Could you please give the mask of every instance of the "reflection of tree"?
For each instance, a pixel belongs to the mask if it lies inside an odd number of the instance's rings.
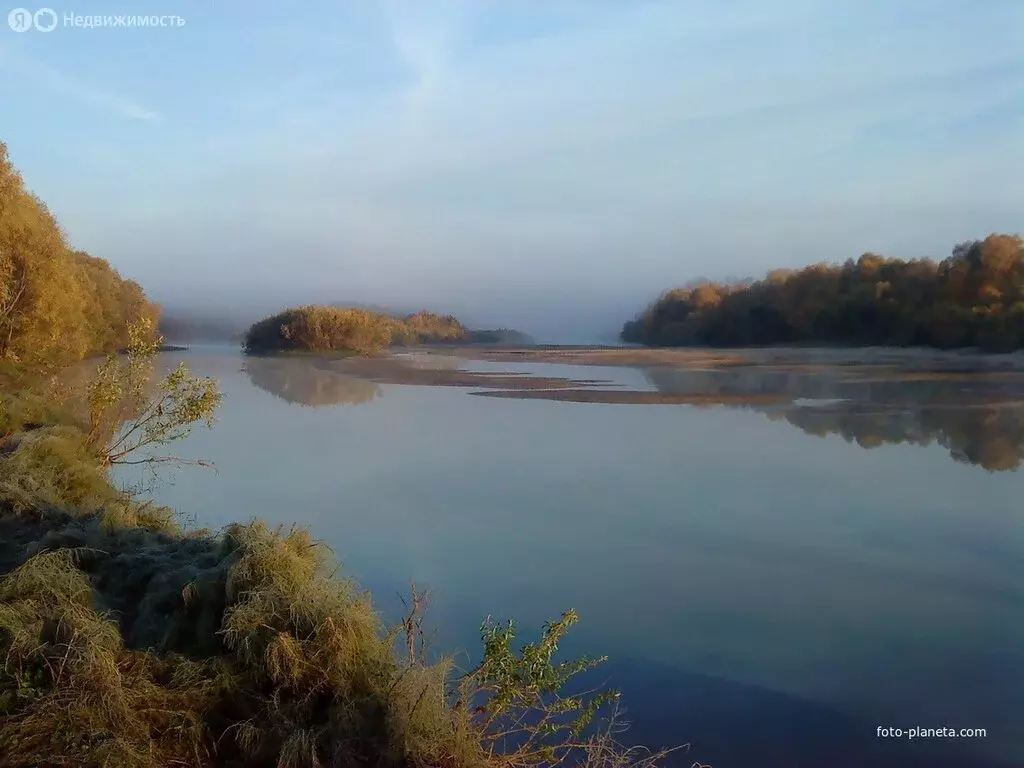
[[[961,408],[941,407],[879,413],[878,408],[850,405],[846,407],[810,408],[794,408],[783,414],[787,421],[808,433],[819,435],[834,433],[867,449],[886,444],[907,443],[919,445],[939,444],[948,449],[954,460],[980,466],[990,471],[1017,469],[1024,459],[1024,409],[1010,406],[969,406]]]
[[[371,401],[381,394],[380,386],[374,382],[330,370],[330,361],[304,358],[249,357],[246,362],[246,371],[254,385],[290,403],[316,407],[344,404],[363,404]]]
[[[935,377],[906,380],[897,378],[867,380],[834,372],[818,373],[747,369],[698,371],[654,369],[647,372],[648,379],[660,392],[718,394],[733,396],[748,394],[776,394],[793,400],[806,399],[833,401],[813,406],[754,407],[774,420],[784,420],[808,434],[819,436],[835,434],[866,449],[886,444],[940,445],[946,448],[954,460],[996,471],[1017,469],[1024,461],[1024,408],[1015,402],[1024,390],[1024,378],[976,376],[969,380]]]

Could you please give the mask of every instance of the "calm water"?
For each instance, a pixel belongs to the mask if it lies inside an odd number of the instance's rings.
[[[634,739],[654,744],[691,743],[682,765],[699,760],[716,766],[1024,766],[1024,509],[1024,473],[1015,471],[1024,441],[1024,410],[970,401],[1009,393],[1004,380],[846,384],[834,373],[697,373],[562,366],[471,364],[473,370],[510,370],[593,379],[640,389],[790,393],[803,407],[712,407],[582,404],[474,397],[455,388],[379,385],[317,369],[312,362],[247,361],[229,350],[208,348],[170,357],[220,381],[226,396],[215,429],[195,433],[179,452],[215,461],[218,471],[183,469],[155,494],[208,528],[256,516],[275,522],[301,522],[328,543],[389,616],[398,616],[410,579],[433,589],[432,614],[437,647],[465,649],[468,663],[476,660],[477,628],[484,616],[516,617],[525,631],[573,606],[582,617],[567,651],[610,655],[603,675],[622,688]],[[986,727],[985,739],[879,740],[878,727]]]

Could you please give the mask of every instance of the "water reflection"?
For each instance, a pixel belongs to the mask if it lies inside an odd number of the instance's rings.
[[[955,461],[979,466],[989,471],[1017,470],[1024,461],[1024,377],[1018,374],[968,375],[909,374],[883,377],[873,374],[843,372],[835,369],[819,372],[753,369],[694,370],[649,368],[644,374],[659,392],[733,396],[774,394],[790,399],[789,405],[745,406],[765,414],[772,420],[783,420],[809,434],[819,436],[835,434],[864,448],[901,443],[944,446]]]
[[[565,653],[611,655],[593,681],[621,688],[632,730],[622,736],[655,746],[691,742],[678,767],[698,761],[720,768],[771,766],[914,768],[1005,768],[1024,765],[1019,713],[1024,711],[1024,617],[1020,577],[1024,539],[1017,512],[1024,473],[971,471],[950,463],[944,450],[865,451],[805,437],[807,433],[845,433],[870,445],[874,435],[925,442],[933,430],[971,456],[958,415],[987,450],[1009,432],[997,418],[986,433],[981,413],[1015,396],[1017,385],[1000,376],[903,380],[833,368],[813,370],[654,371],[650,379],[666,390],[785,393],[780,406],[751,410],[685,407],[614,407],[474,398],[456,386],[385,386],[387,398],[364,408],[294,408],[298,395],[271,399],[251,386],[238,358],[192,355],[187,362],[197,374],[218,376],[226,394],[216,429],[194,431],[180,451],[216,462],[219,474],[185,468],[178,482],[160,488],[157,501],[196,514],[197,524],[217,528],[240,516],[261,516],[273,524],[303,523],[328,544],[392,619],[400,619],[409,579],[434,590],[430,616],[437,650],[456,651],[463,667],[478,658],[478,621],[489,613],[517,619],[528,632],[570,606],[583,618]],[[877,724],[988,727],[987,739],[893,741],[876,738]],[[346,380],[337,361],[249,360],[260,379],[269,366],[275,383],[308,380],[317,361],[325,378]],[[564,373],[539,364],[528,370],[538,377]],[[267,450],[268,432],[289,450]],[[800,430],[773,424],[768,417],[793,422]],[[588,368],[565,374],[605,377]],[[815,407],[799,407],[800,397],[817,401]]]
[[[382,394],[381,386],[368,380],[340,373],[332,369],[332,360],[302,359],[275,357],[251,357],[246,359],[245,370],[254,385],[290,403],[313,407],[318,407],[348,404],[362,404],[370,402]]]
[[[420,352],[402,352],[394,354],[394,358],[402,361],[412,367],[423,370],[457,370],[461,368],[464,361],[452,354],[439,354],[435,352],[428,353]]]

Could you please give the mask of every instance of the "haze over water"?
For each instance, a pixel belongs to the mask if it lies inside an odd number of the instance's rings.
[[[1024,761],[1019,715],[1024,709],[1024,594],[1019,579],[1024,550],[1019,504],[1024,474],[981,466],[993,450],[1019,452],[1017,408],[980,409],[965,402],[969,391],[1007,385],[992,377],[930,386],[928,398],[944,392],[944,413],[927,421],[920,384],[889,385],[885,397],[906,396],[903,416],[908,440],[868,450],[834,432],[840,428],[870,446],[870,403],[808,402],[802,407],[708,407],[571,403],[475,397],[460,388],[379,384],[331,372],[313,360],[244,359],[228,348],[208,347],[183,354],[194,373],[218,377],[226,395],[215,429],[195,432],[178,453],[215,461],[217,472],[186,468],[155,489],[156,496],[212,528],[253,517],[308,526],[373,594],[384,614],[397,619],[410,580],[433,589],[430,618],[436,650],[464,649],[463,666],[478,659],[477,626],[489,613],[519,621],[525,639],[544,622],[573,607],[582,617],[565,652],[610,655],[601,677],[622,688],[633,738],[650,744],[691,743],[680,764],[698,760],[720,768],[753,765],[1010,766]],[[572,376],[639,387],[708,386],[710,372],[574,367]],[[876,727],[986,727],[988,738],[910,742],[877,739]],[[778,380],[765,373],[759,387],[798,393],[830,380],[825,371]],[[566,375],[568,366],[462,364],[466,368]],[[736,377],[714,386],[736,392]],[[956,407],[956,388],[964,389],[964,407]],[[436,358],[433,365],[459,365],[454,359]]]

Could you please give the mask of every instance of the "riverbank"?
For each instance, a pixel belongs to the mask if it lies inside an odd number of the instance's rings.
[[[418,635],[423,606],[413,588],[410,614],[397,626],[386,625],[369,597],[350,576],[338,576],[335,557],[304,528],[238,522],[217,533],[180,527],[176,512],[114,487],[109,474],[109,451],[89,441],[96,414],[66,384],[5,370],[0,398],[0,685],[0,763],[25,768],[48,765],[215,768],[369,764],[391,767],[499,768],[510,763],[541,766],[574,752],[590,765],[623,768],[651,760],[649,753],[619,748],[604,729],[575,733],[598,711],[611,715],[617,697],[612,691],[578,696],[570,708],[554,702],[577,672],[593,668],[590,662],[549,663],[560,639],[577,619],[572,610],[544,628],[539,642],[513,649],[514,626],[483,623],[483,652],[472,670],[456,672],[452,659],[425,654]],[[127,415],[121,432],[153,428],[160,400]],[[528,725],[521,742],[509,745],[501,734],[509,723],[540,722],[544,727]],[[122,376],[104,364],[95,376]],[[190,375],[178,368],[172,383]],[[182,413],[187,425],[199,416]]]

